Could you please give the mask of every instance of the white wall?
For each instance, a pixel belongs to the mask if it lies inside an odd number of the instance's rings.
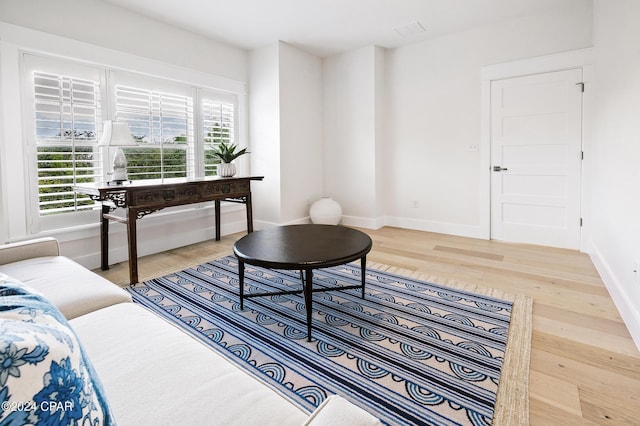
[[[3,176],[2,170],[4,170],[7,163],[8,165],[7,154],[3,148],[6,146],[4,142],[5,138],[0,131],[0,219],[0,244],[9,240],[9,223],[7,219],[8,200],[7,193],[7,177]],[[4,102],[0,102],[0,129],[5,129],[6,127],[5,123]],[[2,82],[0,79],[0,99],[5,99],[4,91]],[[0,67],[3,65],[3,55],[0,48]],[[2,75],[2,70],[0,69],[0,75]]]
[[[149,58],[237,80],[246,80],[248,76],[246,52],[154,20],[145,16],[137,14],[101,0],[59,0],[51,1],[29,0],[0,0],[0,21],[11,23],[131,54]]]
[[[322,196],[322,144],[323,140],[322,111],[322,63],[319,58],[302,51],[286,43],[279,42],[280,71],[280,144],[282,192],[282,223],[298,222],[308,218],[309,203]]]
[[[255,185],[252,191],[254,210],[254,224],[257,229],[281,222],[281,209],[280,138],[280,110],[279,106],[280,98],[279,64],[278,45],[274,44],[250,52],[249,59],[250,76],[249,81],[249,123],[251,146],[251,150],[249,155],[252,173],[261,176],[265,176],[265,180]]]
[[[40,52],[83,62],[193,83],[201,86],[222,88],[244,96],[248,69],[247,53],[174,28],[126,11],[101,1],[85,0],[64,0],[49,2],[30,0],[12,1],[0,0],[0,80],[2,123],[0,130],[0,166],[2,241],[12,241],[52,234],[61,241],[63,253],[91,268],[99,266],[99,246],[98,212],[94,225],[67,229],[34,235],[27,222],[26,206],[28,197],[27,191],[21,119],[21,100],[18,56],[21,50]],[[139,255],[144,255],[177,247],[213,237],[214,229],[212,208],[196,208],[179,214],[162,211],[139,221]],[[242,207],[234,205],[224,211],[221,232],[225,234],[245,230],[246,224]],[[112,226],[110,252],[112,263],[127,259],[125,227],[116,224]],[[246,139],[246,129],[240,129],[242,137]]]
[[[322,71],[320,59],[283,42],[278,43],[250,52],[250,101],[251,117],[250,122],[252,146],[251,164],[253,173],[266,176],[264,182],[255,186],[254,199],[257,207],[255,218],[257,227],[307,222],[309,203],[319,197],[322,192]]]
[[[640,3],[636,0],[595,0],[594,5],[594,34],[596,97],[594,148],[594,173],[591,180],[592,218],[590,253],[636,343],[640,348],[640,272],[634,272],[640,262],[640,81],[640,51],[637,44],[640,39]]]
[[[323,63],[324,101],[323,107],[324,139],[324,195],[332,197],[342,206],[344,224],[376,228],[380,226],[380,201],[382,189],[379,184],[381,178],[388,178],[386,168],[380,171],[384,175],[378,175],[377,165],[380,160],[382,139],[381,130],[381,110],[380,103],[383,96],[381,79],[383,50],[374,46],[369,46],[325,59]]]
[[[481,68],[486,65],[587,47],[591,45],[591,9],[586,5],[582,8],[559,9],[551,13],[501,23],[388,51],[386,55],[386,120],[388,163],[384,174],[388,179],[387,224],[404,227],[476,237],[483,237],[483,195],[480,185],[485,174],[490,172],[481,163],[481,152],[470,152],[469,145],[480,145],[481,103]]]
[[[374,112],[375,116],[375,148],[376,156],[374,165],[375,169],[376,200],[375,200],[371,217],[378,218],[372,228],[378,228],[384,226],[385,203],[390,190],[386,185],[388,178],[386,175],[387,171],[387,160],[388,154],[387,150],[389,146],[386,142],[386,135],[385,131],[387,104],[386,105],[385,82],[385,70],[386,50],[380,47],[376,47],[374,54],[374,80],[375,102]]]

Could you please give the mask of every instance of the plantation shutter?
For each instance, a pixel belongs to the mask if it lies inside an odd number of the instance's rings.
[[[193,101],[191,97],[177,94],[172,94],[141,88],[118,85],[114,88],[116,92],[116,113],[117,119],[128,123],[133,136],[139,146],[124,149],[128,164],[128,175],[131,180],[184,177],[193,176],[194,153],[193,118]]]
[[[212,151],[216,146],[223,142],[228,143],[235,143],[235,104],[228,102],[207,99],[203,99],[201,103],[202,125],[204,148],[204,172],[205,176],[217,175],[217,165],[221,161],[212,155]]]
[[[102,173],[102,160],[97,144],[98,130],[102,126],[100,82],[58,74],[33,71],[33,102],[37,164],[38,209],[40,215],[44,215],[90,209],[96,204],[86,196],[76,195],[73,190],[73,184],[100,180]]]

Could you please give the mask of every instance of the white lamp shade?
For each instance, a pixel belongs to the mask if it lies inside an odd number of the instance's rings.
[[[104,121],[103,134],[99,142],[98,146],[136,146],[137,144],[130,131],[128,124],[124,122],[108,120]]]

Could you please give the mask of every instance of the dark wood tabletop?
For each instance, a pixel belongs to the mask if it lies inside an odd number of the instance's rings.
[[[363,257],[371,250],[372,244],[371,238],[363,232],[343,226],[310,224],[306,225],[292,225],[275,227],[248,234],[235,243],[234,250],[235,255],[241,260],[252,265],[278,269],[313,269],[340,265]]]

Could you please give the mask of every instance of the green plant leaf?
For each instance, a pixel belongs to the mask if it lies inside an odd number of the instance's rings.
[[[242,155],[249,153],[246,148],[241,149],[241,150],[236,152],[237,145],[233,144],[227,144],[224,142],[222,142],[213,149],[212,154],[218,158],[225,163],[229,163]]]

